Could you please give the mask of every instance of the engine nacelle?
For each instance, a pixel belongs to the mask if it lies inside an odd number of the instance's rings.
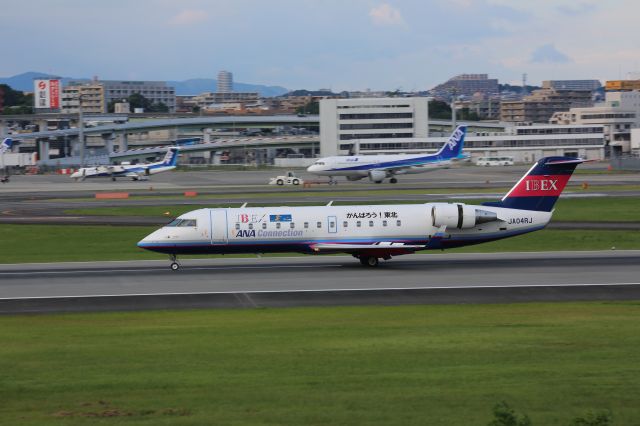
[[[479,209],[476,207],[458,203],[452,204],[439,203],[432,206],[431,216],[433,226],[438,227],[445,226],[451,228],[464,229],[471,228],[479,224],[498,220],[496,212]]]
[[[369,178],[370,180],[374,182],[381,182],[387,177],[387,173],[385,171],[381,170],[371,170],[368,172]]]
[[[348,175],[350,176],[346,176],[347,180],[350,181],[357,181],[362,179],[366,176],[358,176]]]

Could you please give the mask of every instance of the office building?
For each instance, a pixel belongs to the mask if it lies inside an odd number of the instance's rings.
[[[101,84],[93,83],[76,85],[69,85],[62,88],[61,105],[61,113],[78,113],[81,105],[84,113],[93,113],[97,114],[106,113],[106,106],[104,92],[104,88]]]
[[[542,89],[552,89],[560,91],[587,91],[592,92],[602,87],[599,80],[548,80],[542,82]]]
[[[175,88],[167,85],[165,81],[131,81],[109,80],[95,80],[91,81],[82,80],[78,81],[70,81],[67,86],[82,86],[90,83],[94,85],[102,85],[104,93],[104,105],[105,111],[110,102],[120,102],[124,99],[125,100],[134,93],[139,93],[153,103],[162,103],[168,107],[169,112],[175,112],[176,104]]]
[[[428,97],[412,97],[410,98],[368,98],[346,99],[320,99],[320,133],[321,137],[320,148],[323,156],[335,155],[348,152],[353,149],[356,141],[372,139],[383,139],[391,141],[400,138],[428,137]]]
[[[542,88],[544,89],[534,90],[532,94],[518,101],[503,101],[501,104],[501,120],[508,122],[543,123],[548,123],[555,112],[562,111],[575,107],[591,107],[593,103],[590,91],[581,91],[559,90],[548,88]]]
[[[605,144],[609,155],[618,155],[630,152],[631,148],[631,129],[640,127],[640,91],[630,91],[606,92],[604,102],[589,108],[571,108],[567,111],[558,112],[552,116],[549,123],[558,124],[602,125],[604,129]]]
[[[217,78],[217,93],[228,93],[233,92],[233,76],[231,72],[225,71],[223,70],[218,73]]]

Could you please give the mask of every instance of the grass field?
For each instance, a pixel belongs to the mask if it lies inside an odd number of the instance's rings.
[[[58,225],[17,225],[1,224],[0,231],[3,241],[11,241],[11,245],[6,247],[0,258],[0,263],[83,261],[90,261],[167,259],[166,255],[155,254],[138,248],[135,243],[153,231],[157,227],[80,226]],[[640,231],[566,230],[543,230],[534,233],[490,243],[451,250],[448,252],[490,252],[513,251],[545,251],[554,250],[563,251],[619,249],[640,249]]]
[[[2,423],[9,425],[83,425],[87,424],[134,425],[348,425],[487,425],[493,405],[503,400],[530,417],[533,425],[569,425],[571,420],[591,410],[611,409],[615,425],[638,425],[640,386],[640,302],[580,303],[276,309],[0,316],[0,390]]]
[[[553,220],[558,221],[618,222],[640,222],[640,197],[592,197],[588,198],[560,198],[556,205]],[[174,205],[168,204],[163,206],[132,206],[71,209],[64,212],[73,215],[103,215],[126,216],[169,216],[174,217],[192,210],[204,207],[203,205]],[[427,202],[426,200],[421,201],[417,196],[415,201],[388,201],[364,200],[360,202],[335,202],[334,205],[365,204],[390,204]],[[206,205],[206,207],[238,207],[242,204],[238,202],[231,202],[226,204],[214,203]],[[479,204],[487,199],[463,200],[468,204]],[[265,203],[252,203],[251,206],[265,205],[281,205],[281,203]],[[315,205],[319,203],[308,202],[306,203],[288,203],[292,205]],[[432,199],[428,201],[452,201]],[[165,215],[166,211],[170,215]]]

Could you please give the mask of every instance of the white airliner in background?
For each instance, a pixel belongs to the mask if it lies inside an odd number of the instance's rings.
[[[331,184],[335,183],[333,176],[344,176],[350,181],[355,181],[367,177],[375,183],[382,183],[384,179],[389,178],[390,183],[397,183],[396,175],[420,173],[440,168],[449,167],[452,162],[467,158],[462,153],[466,131],[466,126],[458,126],[442,147],[437,153],[428,155],[420,154],[409,155],[403,154],[381,155],[336,156],[321,158],[308,167],[307,171],[316,175],[329,176]]]
[[[146,180],[148,176],[159,173],[175,169],[179,152],[178,147],[170,147],[162,161],[153,163],[129,165],[130,164],[100,166],[81,168],[69,176],[76,180],[82,181],[87,178],[108,177],[115,181],[119,177],[127,177],[133,180]]]
[[[506,238],[542,229],[551,219],[553,206],[570,178],[576,166],[586,160],[570,157],[545,157],[536,162],[530,169],[500,201],[474,205],[459,203],[431,203],[411,205],[383,205],[331,206],[295,207],[220,208],[195,210],[182,215],[164,227],[152,233],[138,243],[138,247],[170,255],[172,270],[180,269],[175,257],[180,254],[204,254],[298,252],[310,254],[337,253],[350,253],[364,265],[376,266],[381,258],[387,260],[393,256],[413,253],[420,250],[452,248]]]

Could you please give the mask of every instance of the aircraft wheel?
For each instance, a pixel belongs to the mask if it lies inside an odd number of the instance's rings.
[[[295,185],[299,185],[300,183],[301,182],[297,179],[296,179],[292,181],[292,184]]]
[[[172,262],[170,266],[171,270],[176,271],[180,268],[179,264],[176,262]]]
[[[117,180],[115,179],[117,178],[113,177],[110,179],[115,182]]]
[[[390,181],[390,183],[394,184],[398,182],[399,181],[395,178],[391,178]]]
[[[383,182],[381,181],[375,181],[376,184],[380,184]]]
[[[284,183],[285,182],[281,179],[278,179],[276,182],[277,185],[282,186]]]
[[[359,258],[360,262],[363,266],[374,267],[378,266],[379,262],[378,258],[374,256],[363,256]]]

